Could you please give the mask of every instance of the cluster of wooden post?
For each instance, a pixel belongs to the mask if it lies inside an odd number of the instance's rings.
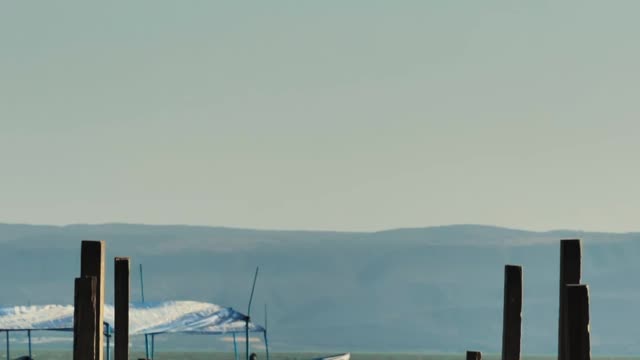
[[[104,281],[105,277],[105,241],[82,241],[81,250],[81,276],[75,279],[74,310],[74,331],[73,360],[103,360]],[[114,360],[128,360],[129,328],[129,302],[130,282],[129,278],[130,266],[129,258],[117,256],[114,260],[114,307],[115,323]]]
[[[558,360],[590,360],[589,309],[589,297],[588,286],[580,283],[581,279],[581,241],[577,239],[561,240],[560,247],[559,321],[558,326]],[[514,265],[505,265],[503,317],[502,360],[520,360],[522,308],[522,267]],[[467,351],[466,360],[481,360],[481,353],[477,351]]]

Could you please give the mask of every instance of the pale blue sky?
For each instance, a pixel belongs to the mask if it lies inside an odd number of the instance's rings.
[[[640,230],[639,104],[640,82],[639,2],[635,1],[499,1],[284,1],[154,1],[99,4],[80,1],[3,2],[0,7],[0,221],[53,224],[123,222],[162,224],[174,223],[288,229],[372,230],[460,223],[479,223],[540,230],[559,228],[620,231]]]

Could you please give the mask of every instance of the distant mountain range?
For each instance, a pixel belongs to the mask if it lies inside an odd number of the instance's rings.
[[[106,300],[111,302],[113,256],[132,256],[132,300],[139,300],[138,264],[144,264],[146,300],[184,299],[208,301],[246,311],[252,277],[256,266],[261,266],[254,300],[253,319],[262,324],[264,316],[264,304],[268,304],[270,344],[274,351],[314,350],[464,352],[467,348],[499,353],[501,342],[503,269],[504,264],[522,264],[524,269],[523,354],[552,354],[556,352],[557,331],[559,239],[580,237],[584,243],[583,282],[590,284],[592,353],[597,354],[640,354],[640,331],[634,326],[640,322],[640,233],[615,234],[568,231],[534,232],[486,226],[460,225],[372,232],[273,231],[191,226],[159,226],[119,224],[52,226],[0,224],[0,303],[7,305],[20,304],[72,303],[73,280],[79,273],[80,239],[102,239],[107,241],[108,257]],[[227,340],[177,337],[157,340],[165,347],[198,346],[230,350]]]

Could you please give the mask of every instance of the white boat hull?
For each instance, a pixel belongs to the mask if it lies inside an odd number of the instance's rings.
[[[340,354],[337,354],[324,357],[321,357],[313,359],[314,360],[350,360],[350,353],[344,353]]]

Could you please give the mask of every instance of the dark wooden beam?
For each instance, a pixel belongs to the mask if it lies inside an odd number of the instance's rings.
[[[75,279],[74,296],[74,333],[73,356],[73,360],[96,360],[97,356],[96,341],[95,342],[96,335],[99,331],[101,336],[102,325],[96,330],[96,320],[97,316],[96,311],[97,295],[96,291],[97,287],[97,279],[94,277],[83,277]]]
[[[103,315],[104,301],[105,243],[104,241],[99,241],[83,240],[81,248],[81,277],[96,277],[96,300],[95,305],[96,309],[95,330],[96,328],[95,347],[97,350],[97,355],[96,360],[103,360],[103,323],[104,315]]]
[[[560,270],[559,293],[559,306],[558,329],[558,360],[568,360],[567,353],[567,329],[566,324],[567,314],[566,285],[573,284],[579,284],[581,280],[581,241],[578,239],[567,239],[561,240],[560,247]]]
[[[467,351],[466,354],[466,360],[480,360],[482,359],[481,352],[477,351]]]
[[[129,312],[130,290],[130,259],[127,257],[116,257],[114,260],[114,314],[115,326],[114,353],[114,360],[129,360]]]
[[[520,360],[521,333],[522,293],[522,267],[514,265],[505,265],[504,290],[503,326],[502,349],[502,360]]]
[[[590,360],[590,332],[589,325],[590,321],[589,314],[589,291],[587,285],[567,285],[566,289],[567,301],[568,305],[567,310],[567,351],[566,355],[568,360]]]

